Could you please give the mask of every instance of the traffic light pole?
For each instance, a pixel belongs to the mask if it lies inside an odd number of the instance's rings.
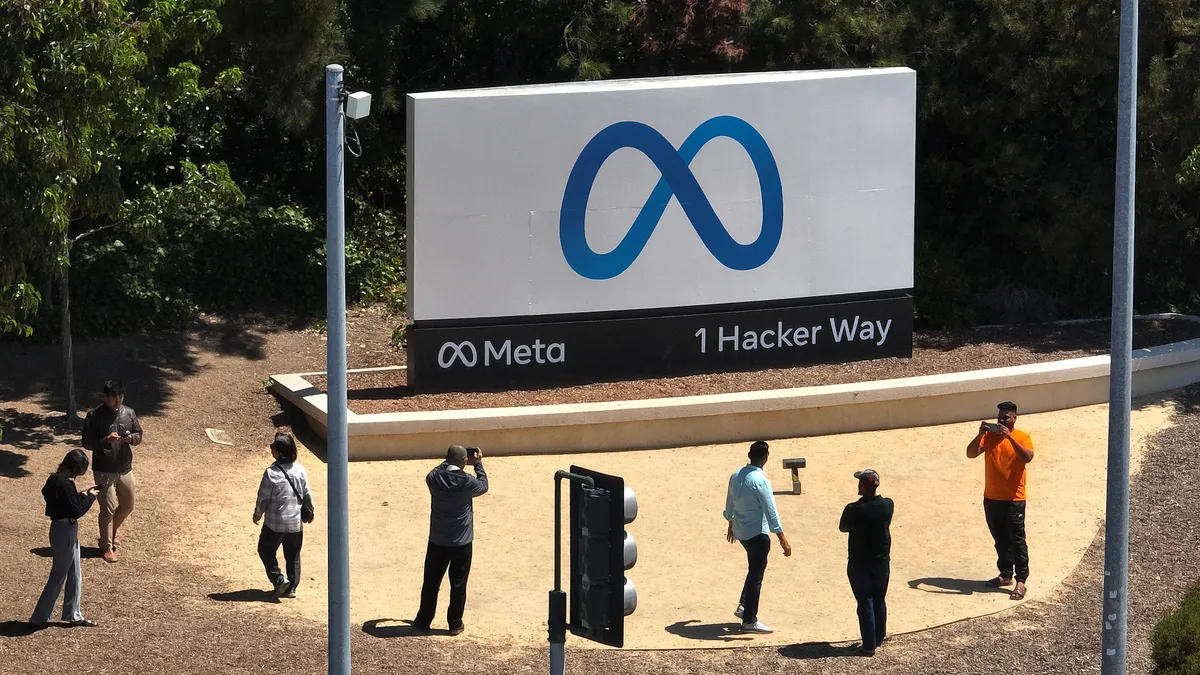
[[[555,474],[554,531],[554,588],[549,594],[549,605],[548,628],[550,647],[550,675],[565,675],[565,639],[567,627],[567,594],[561,590],[561,482],[563,478],[581,483],[590,488],[595,486],[594,480],[590,477],[559,470]]]

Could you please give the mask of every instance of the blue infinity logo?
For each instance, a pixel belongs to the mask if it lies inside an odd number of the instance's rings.
[[[560,217],[560,242],[564,257],[573,270],[583,277],[599,280],[613,278],[628,269],[643,250],[673,195],[677,199],[705,246],[720,263],[730,269],[749,270],[761,266],[771,258],[779,244],[783,225],[783,198],[781,180],[776,162],[765,140],[750,124],[733,116],[719,116],[707,120],[693,131],[677,151],[663,135],[646,124],[630,121],[617,122],[600,131],[582,150],[569,176],[564,193]],[[758,239],[743,245],[733,239],[721,222],[688,165],[709,141],[719,137],[727,137],[739,143],[746,151],[756,170],[762,197],[762,224]],[[614,249],[607,253],[596,253],[586,241],[585,222],[589,196],[600,169],[612,154],[625,147],[639,150],[659,169],[661,177],[626,235]]]

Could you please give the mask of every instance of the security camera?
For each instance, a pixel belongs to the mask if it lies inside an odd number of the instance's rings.
[[[350,119],[355,120],[364,118],[368,116],[370,112],[371,94],[366,92],[355,92],[347,95],[345,115]]]

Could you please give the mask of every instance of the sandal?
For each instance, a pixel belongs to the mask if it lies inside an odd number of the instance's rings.
[[[998,576],[985,582],[985,586],[989,588],[998,588],[1014,584],[1012,578],[1007,578],[1000,576]]]
[[[1018,601],[1024,599],[1028,589],[1023,588],[1021,589],[1014,589],[1010,594],[1010,600]]]

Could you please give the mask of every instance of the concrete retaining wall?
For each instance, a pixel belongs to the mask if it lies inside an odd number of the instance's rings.
[[[973,421],[992,416],[996,402],[1007,399],[1018,402],[1024,414],[1104,403],[1108,397],[1109,356],[1094,356],[1046,363],[860,383],[660,399],[521,407],[361,415],[349,412],[349,455],[352,460],[441,458],[449,444],[482,446],[491,455],[642,449],[833,434]],[[1200,339],[1134,351],[1134,396],[1168,391],[1200,381]],[[303,377],[317,373],[272,376],[271,389],[299,407],[322,438],[326,433],[326,396]],[[367,369],[349,372],[369,372],[389,369]]]

